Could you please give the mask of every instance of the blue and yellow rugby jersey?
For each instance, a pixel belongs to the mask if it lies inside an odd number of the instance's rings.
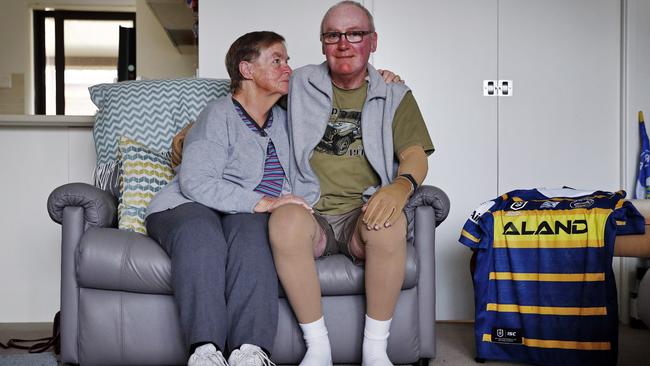
[[[615,365],[617,360],[618,316],[616,286],[611,265],[616,235],[644,233],[644,219],[631,203],[624,201],[625,192],[590,192],[562,189],[549,192],[534,189],[513,191],[479,206],[464,226],[459,241],[476,251],[476,269],[473,276],[475,295],[475,333],[478,358],[516,361],[545,365]]]

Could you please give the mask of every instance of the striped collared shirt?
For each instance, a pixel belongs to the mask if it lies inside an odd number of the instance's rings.
[[[279,161],[275,147],[271,139],[269,138],[262,180],[254,190],[259,193],[273,197],[279,197],[282,191],[283,182],[285,177],[284,171]],[[270,110],[263,126],[261,128],[246,111],[240,103],[233,98],[233,102],[238,113],[244,123],[248,126],[250,130],[264,137],[268,136],[266,130],[272,126],[273,122],[273,115]]]

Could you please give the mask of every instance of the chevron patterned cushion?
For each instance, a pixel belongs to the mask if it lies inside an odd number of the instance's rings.
[[[97,159],[97,165],[94,173],[95,185],[106,190],[110,180],[110,175],[116,165],[118,138],[123,135],[128,136],[142,143],[155,151],[165,151],[170,148],[173,135],[190,121],[194,121],[202,109],[209,101],[225,95],[229,92],[229,80],[197,78],[131,81],[109,84],[98,84],[89,88],[91,99],[98,108],[93,129]]]
[[[118,151],[120,170],[120,198],[118,208],[118,228],[146,234],[144,218],[148,204],[155,194],[172,180],[174,173],[171,163],[169,152],[155,152],[139,142],[126,137],[120,137]]]

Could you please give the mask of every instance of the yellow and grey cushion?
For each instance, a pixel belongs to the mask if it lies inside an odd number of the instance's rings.
[[[155,194],[172,180],[174,174],[168,152],[156,152],[141,143],[126,137],[121,137],[118,144],[120,171],[120,198],[118,208],[118,228],[146,234],[144,219],[147,206]]]

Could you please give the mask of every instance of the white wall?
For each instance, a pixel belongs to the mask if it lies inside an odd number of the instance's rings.
[[[24,61],[27,59],[29,40],[29,36],[27,32],[27,27],[29,16],[25,1],[4,1],[1,6],[0,27],[0,44],[2,48],[2,56],[0,59],[0,74],[13,73],[24,73],[27,66]]]
[[[643,111],[646,119],[646,126],[650,125],[650,62],[650,24],[648,20],[650,16],[650,3],[646,0],[626,0],[627,10],[624,16],[628,24],[624,30],[626,36],[623,43],[624,50],[623,87],[622,92],[624,96],[621,131],[621,143],[623,148],[621,152],[622,167],[621,176],[622,186],[628,193],[628,198],[634,198],[635,186],[637,177],[640,148],[640,139],[637,115],[638,111]],[[634,258],[621,258],[619,277],[619,300],[621,311],[621,319],[627,322],[628,312],[627,304],[629,300],[630,285],[634,279],[635,269],[639,261]]]
[[[60,249],[61,227],[49,218],[46,207],[48,195],[56,187],[69,182],[90,182],[95,159],[94,147],[90,128],[67,128],[63,127],[41,128],[33,127],[17,128],[0,126],[0,162],[3,172],[0,182],[0,197],[4,206],[0,213],[0,278],[4,279],[0,284],[0,322],[51,322],[59,306],[60,280]]]
[[[190,77],[195,76],[197,65],[197,55],[191,55],[181,54],[171,41],[150,8],[144,0],[136,0],[136,45],[137,49],[136,53],[137,75],[145,79],[158,79],[167,78]]]
[[[308,64],[317,63],[324,61],[321,51],[319,39],[319,32],[321,17],[328,8],[337,2],[336,0],[312,1],[289,0],[269,1],[251,1],[241,2],[218,0],[201,2],[199,14],[199,76],[203,77],[224,78],[228,77],[225,67],[225,55],[230,45],[240,36],[247,32],[265,30],[275,31],[285,37],[290,58],[289,64],[294,68]]]
[[[2,58],[0,56],[0,76],[5,77],[11,77],[12,74],[18,74],[23,75],[24,82],[23,86],[12,85],[14,91],[19,90],[24,90],[24,99],[22,105],[23,113],[27,113],[30,111],[29,104],[24,102],[30,98],[31,90],[25,86],[31,85],[31,73],[29,72],[31,65],[29,61],[29,48],[30,42],[28,28],[31,23],[25,0],[20,1],[4,1],[0,7],[0,41]],[[16,107],[20,110],[19,106],[8,106],[0,110],[14,110],[15,112]],[[6,101],[0,100],[0,103],[8,103],[11,101]]]
[[[627,102],[624,106],[625,112],[622,117],[624,118],[623,143],[627,145],[627,149],[623,152],[624,156],[623,171],[624,187],[628,192],[630,198],[634,198],[635,183],[638,171],[638,159],[640,152],[640,141],[637,115],[637,111],[644,111],[647,126],[650,122],[650,23],[647,19],[650,15],[650,2],[643,0],[627,0],[628,7],[627,12],[626,68],[625,88],[624,92],[627,96]]]

